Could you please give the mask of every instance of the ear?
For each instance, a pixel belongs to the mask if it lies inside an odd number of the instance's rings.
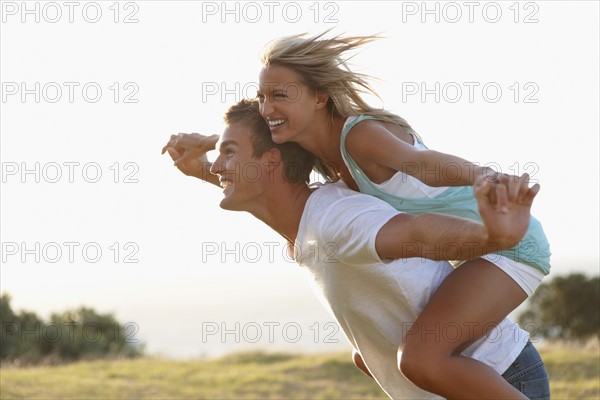
[[[281,153],[279,149],[273,147],[264,153],[262,159],[263,169],[268,175],[272,177],[274,172],[279,168],[283,168],[283,162]]]
[[[318,91],[315,95],[316,105],[317,109],[321,109],[327,106],[328,102],[330,98],[329,94],[323,91]]]
[[[277,147],[273,147],[268,150],[265,153],[269,162],[282,162],[282,156],[281,152]]]

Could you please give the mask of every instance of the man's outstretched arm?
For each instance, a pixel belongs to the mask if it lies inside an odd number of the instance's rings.
[[[376,249],[379,257],[388,259],[420,257],[436,260],[463,260],[475,258],[485,254],[514,247],[522,239],[529,225],[531,205],[539,190],[539,184],[529,188],[529,178],[526,174],[519,178],[506,181],[501,184],[495,184],[482,178],[473,186],[483,224],[456,217],[433,213],[428,213],[415,216],[407,214],[399,214],[386,223],[378,232],[376,240]]]
[[[168,152],[174,162],[174,165],[185,175],[192,176],[215,185],[220,186],[219,180],[217,176],[210,173],[212,163],[208,161],[206,154],[209,150],[214,150],[219,137],[218,135],[207,136],[195,133],[189,134],[181,133],[177,135],[172,135],[169,141],[162,149],[162,154]]]

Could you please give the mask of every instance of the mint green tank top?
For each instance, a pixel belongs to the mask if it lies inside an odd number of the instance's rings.
[[[352,127],[362,121],[376,118],[366,115],[362,115],[346,124],[342,132],[340,147],[344,161],[359,188],[360,192],[380,198],[398,210],[413,214],[418,214],[428,212],[435,212],[457,216],[480,222],[482,221],[478,211],[477,203],[473,195],[471,186],[455,187],[450,187],[436,197],[430,198],[404,198],[383,190],[370,180],[346,150],[345,142],[348,133]],[[537,268],[547,275],[550,270],[550,246],[539,221],[531,216],[529,227],[524,237],[518,245],[510,249],[497,252],[495,253],[516,261],[530,265]],[[415,134],[416,140],[423,144]]]

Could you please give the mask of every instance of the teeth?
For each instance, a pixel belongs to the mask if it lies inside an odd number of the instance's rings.
[[[273,127],[278,126],[284,123],[286,121],[282,119],[278,119],[278,120],[268,120],[269,126]]]
[[[225,189],[225,188],[229,187],[232,183],[232,181],[228,180],[221,180],[220,182],[220,186]]]

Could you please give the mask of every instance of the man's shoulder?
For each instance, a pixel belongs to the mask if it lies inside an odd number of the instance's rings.
[[[332,183],[318,184],[311,185],[312,192],[305,206],[300,225],[300,232],[308,234],[311,238],[324,236],[329,237],[329,230],[335,227],[334,232],[340,229],[356,217],[358,211],[366,209],[371,202],[371,197],[349,189],[342,181]],[[379,199],[372,198],[374,201]]]
[[[310,197],[310,200],[315,203],[325,203],[332,204],[338,201],[358,202],[368,204],[387,204],[382,200],[370,195],[355,191],[349,188],[342,180],[332,183],[318,184],[314,184],[310,187],[314,190]]]
[[[310,187],[313,191],[310,198],[328,197],[333,198],[341,198],[357,192],[355,192],[350,189],[341,181],[323,183],[317,182],[310,185]]]
[[[302,265],[328,265],[334,261],[341,264],[372,264],[379,261],[374,249],[374,238],[379,226],[378,220],[384,218],[386,213],[365,215],[373,211],[379,211],[380,207],[375,205],[380,201],[373,197],[351,190],[341,182],[322,184],[314,189],[307,203],[301,220],[297,238],[303,256],[296,259]],[[313,257],[313,255],[333,251],[336,257],[323,259]]]
[[[313,191],[306,206],[309,211],[324,215],[329,215],[333,213],[343,212],[346,217],[350,214],[350,209],[354,209],[356,212],[370,210],[393,210],[397,212],[391,205],[376,197],[352,190],[346,184],[341,181],[332,183],[320,184],[313,187]]]
[[[313,190],[306,204],[302,219],[303,224],[322,234],[332,231],[349,231],[352,225],[361,220],[359,230],[366,229],[364,218],[368,219],[371,223],[381,220],[387,220],[400,212],[384,201],[373,196],[350,190],[342,181],[324,184]]]

